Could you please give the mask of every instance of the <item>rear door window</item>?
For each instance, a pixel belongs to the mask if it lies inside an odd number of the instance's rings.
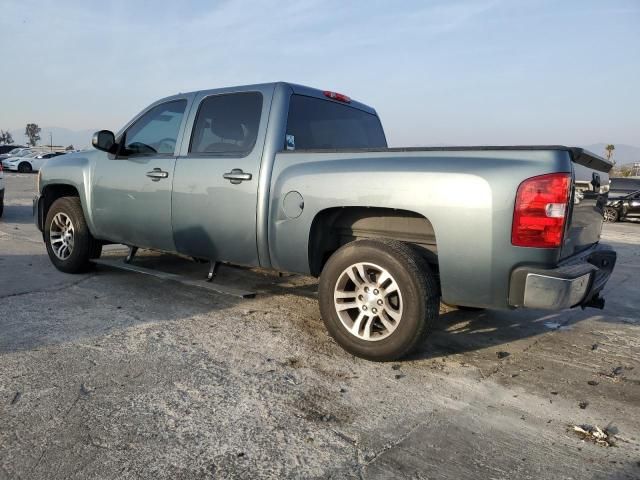
[[[258,92],[239,93],[216,95],[205,98],[200,104],[193,130],[189,152],[193,154],[208,155],[222,155],[243,156],[249,154],[253,149],[256,142],[262,107],[262,95]]]
[[[385,136],[379,118],[375,115],[359,109],[332,101],[300,95],[291,95],[285,141],[286,150],[311,149],[385,148],[387,147]]]

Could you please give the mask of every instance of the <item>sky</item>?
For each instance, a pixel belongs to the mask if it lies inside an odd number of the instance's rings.
[[[79,130],[104,128],[116,130],[152,101],[179,92],[282,80],[340,92],[377,108],[391,146],[442,145],[559,144],[623,143],[640,146],[640,0],[501,0],[381,1],[298,0],[293,2],[252,0],[146,1],[52,1],[2,0],[0,23],[3,59],[0,65],[0,129],[23,129],[27,122]]]

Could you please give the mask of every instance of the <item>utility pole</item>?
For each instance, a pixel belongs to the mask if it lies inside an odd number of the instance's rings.
[[[50,149],[51,153],[53,151],[52,144],[52,132],[49,132],[50,138]]]

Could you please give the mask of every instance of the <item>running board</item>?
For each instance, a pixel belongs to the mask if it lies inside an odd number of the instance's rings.
[[[125,263],[123,260],[109,259],[96,259],[90,260],[95,264],[148,275],[153,276],[160,279],[174,281],[186,285],[200,288],[218,293],[241,298],[254,298],[256,293],[222,285],[212,282],[192,280],[181,276],[181,275],[164,272],[135,265],[129,263]]]

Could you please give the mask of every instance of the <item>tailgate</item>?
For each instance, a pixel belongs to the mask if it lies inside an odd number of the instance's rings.
[[[603,210],[606,205],[609,186],[609,172],[613,165],[605,159],[588,151],[578,148],[569,149],[572,160],[574,179],[567,228],[565,235],[565,241],[561,253],[561,258],[566,258],[583,250],[599,241],[603,222]]]

